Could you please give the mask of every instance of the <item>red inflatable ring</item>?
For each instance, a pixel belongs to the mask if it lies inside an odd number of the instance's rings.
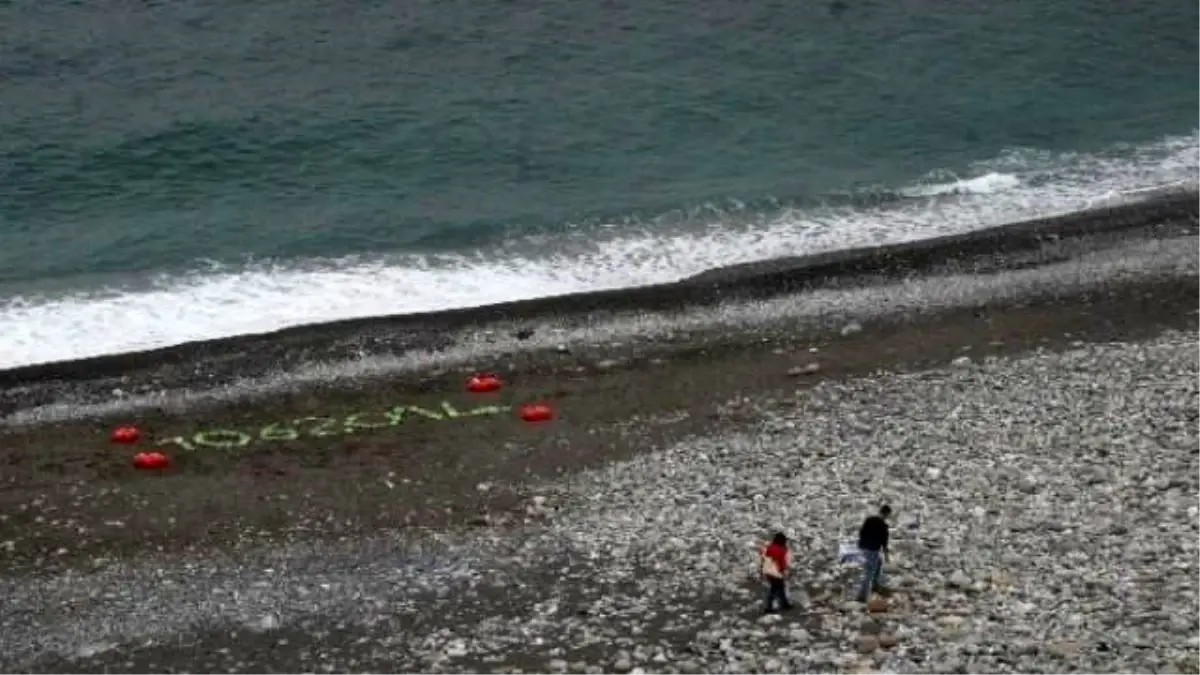
[[[544,403],[529,403],[521,406],[518,410],[518,416],[525,422],[535,423],[549,421],[554,418],[554,413],[550,406]]]
[[[170,459],[162,452],[152,451],[154,452],[142,452],[133,456],[132,463],[135,468],[143,470],[162,470],[170,467]]]
[[[488,373],[474,375],[469,378],[466,383],[467,390],[474,393],[488,393],[496,391],[502,387],[502,383],[498,376]]]
[[[124,425],[116,428],[112,431],[110,438],[112,442],[124,444],[132,444],[137,442],[140,438],[140,433],[136,426],[130,425]]]

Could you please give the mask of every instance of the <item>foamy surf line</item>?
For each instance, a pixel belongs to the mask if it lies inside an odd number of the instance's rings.
[[[66,280],[57,288],[30,286],[0,288],[0,369],[124,353],[341,320],[484,306],[541,297],[670,283],[726,265],[921,240],[1150,198],[1157,192],[1182,186],[1195,189],[1200,172],[1196,157],[1200,136],[1194,132],[1145,145],[1116,147],[1092,153],[1055,153],[1016,149],[968,167],[961,176],[939,170],[910,185],[878,186],[867,191],[791,207],[769,202],[759,209],[733,203],[665,214],[651,219],[570,227],[552,236],[517,236],[480,250],[426,255],[398,253],[378,256],[206,266],[202,269],[167,271],[151,278]]]
[[[663,311],[618,311],[583,322],[544,314],[529,337],[514,337],[515,331],[532,326],[525,318],[493,322],[484,330],[458,330],[448,348],[371,356],[339,362],[311,363],[257,377],[243,377],[220,386],[167,388],[139,395],[60,389],[54,402],[21,408],[3,420],[5,425],[25,425],[151,409],[176,413],[325,386],[354,387],[369,379],[488,365],[513,354],[559,353],[590,354],[600,360],[606,351],[633,344],[644,353],[679,351],[678,335],[685,335],[684,348],[711,338],[745,340],[746,336],[784,329],[791,335],[835,329],[849,322],[900,316],[915,316],[1019,300],[1046,301],[1105,288],[1116,282],[1147,282],[1200,276],[1200,236],[1166,239],[1143,239],[1091,252],[1060,262],[995,274],[938,275],[876,285],[819,289],[809,292],[730,300],[711,305],[690,305]]]
[[[599,311],[651,309],[717,301],[727,292],[778,293],[797,287],[839,277],[859,275],[921,273],[943,264],[996,254],[1012,255],[1038,250],[1048,241],[1074,237],[1123,236],[1121,232],[1173,222],[1194,228],[1197,206],[1196,191],[1168,191],[1131,203],[1000,225],[995,227],[896,244],[832,250],[819,254],[761,259],[706,268],[679,281],[573,294],[561,294],[512,302],[423,313],[405,313],[314,323],[274,331],[198,341],[156,349],[0,369],[0,386],[11,386],[46,380],[120,377],[133,370],[175,363],[206,369],[206,362],[264,343],[281,343],[309,348],[325,345],[347,346],[346,356],[362,355],[376,348],[412,348],[402,333],[434,328],[462,328],[501,319],[537,320],[540,315],[573,315]]]

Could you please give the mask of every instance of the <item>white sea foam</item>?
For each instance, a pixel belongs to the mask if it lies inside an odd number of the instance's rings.
[[[1151,145],[1094,155],[1012,151],[959,177],[943,173],[901,191],[917,200],[870,209],[839,208],[786,210],[752,225],[715,217],[708,228],[613,227],[587,239],[565,234],[562,240],[510,244],[502,250],[465,255],[409,256],[314,261],[291,265],[261,265],[165,278],[139,289],[107,288],[42,296],[0,298],[0,367],[109,354],[332,320],[473,306],[558,294],[669,282],[709,269],[731,264],[876,244],[917,240],[1142,198],[1147,192],[1172,185],[1197,185],[1200,132]]]
[[[1018,175],[1009,173],[989,172],[980,176],[969,178],[953,178],[947,182],[932,182],[903,189],[900,193],[911,197],[951,195],[986,194],[993,194],[1017,189],[1022,186],[1021,179]]]

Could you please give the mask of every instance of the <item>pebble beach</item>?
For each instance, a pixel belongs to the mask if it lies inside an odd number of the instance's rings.
[[[391,537],[262,551],[236,562],[218,555],[161,560],[45,579],[4,582],[4,669],[162,671],[185,662],[189,670],[246,672],[264,669],[579,672],[1192,672],[1197,664],[1197,334],[1180,331],[1133,344],[1101,344],[973,362],[968,358],[935,370],[828,381],[795,395],[755,402],[753,419],[542,488],[537,504],[545,522],[520,532],[440,533],[419,539]],[[876,615],[849,601],[856,570],[836,563],[837,545],[883,500],[896,509],[889,607]],[[765,532],[786,530],[795,543],[794,612],[761,618],[754,552]],[[731,417],[751,402],[738,397],[723,406]],[[634,443],[646,430],[634,424],[623,433]]]

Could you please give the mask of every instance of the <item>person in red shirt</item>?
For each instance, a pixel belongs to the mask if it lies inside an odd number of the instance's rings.
[[[785,610],[790,609],[792,605],[788,597],[786,583],[786,578],[789,562],[788,538],[782,533],[776,533],[773,537],[771,543],[765,547],[762,553],[762,571],[764,579],[767,584],[765,613],[771,613],[775,611],[775,601],[778,600],[780,609]]]

